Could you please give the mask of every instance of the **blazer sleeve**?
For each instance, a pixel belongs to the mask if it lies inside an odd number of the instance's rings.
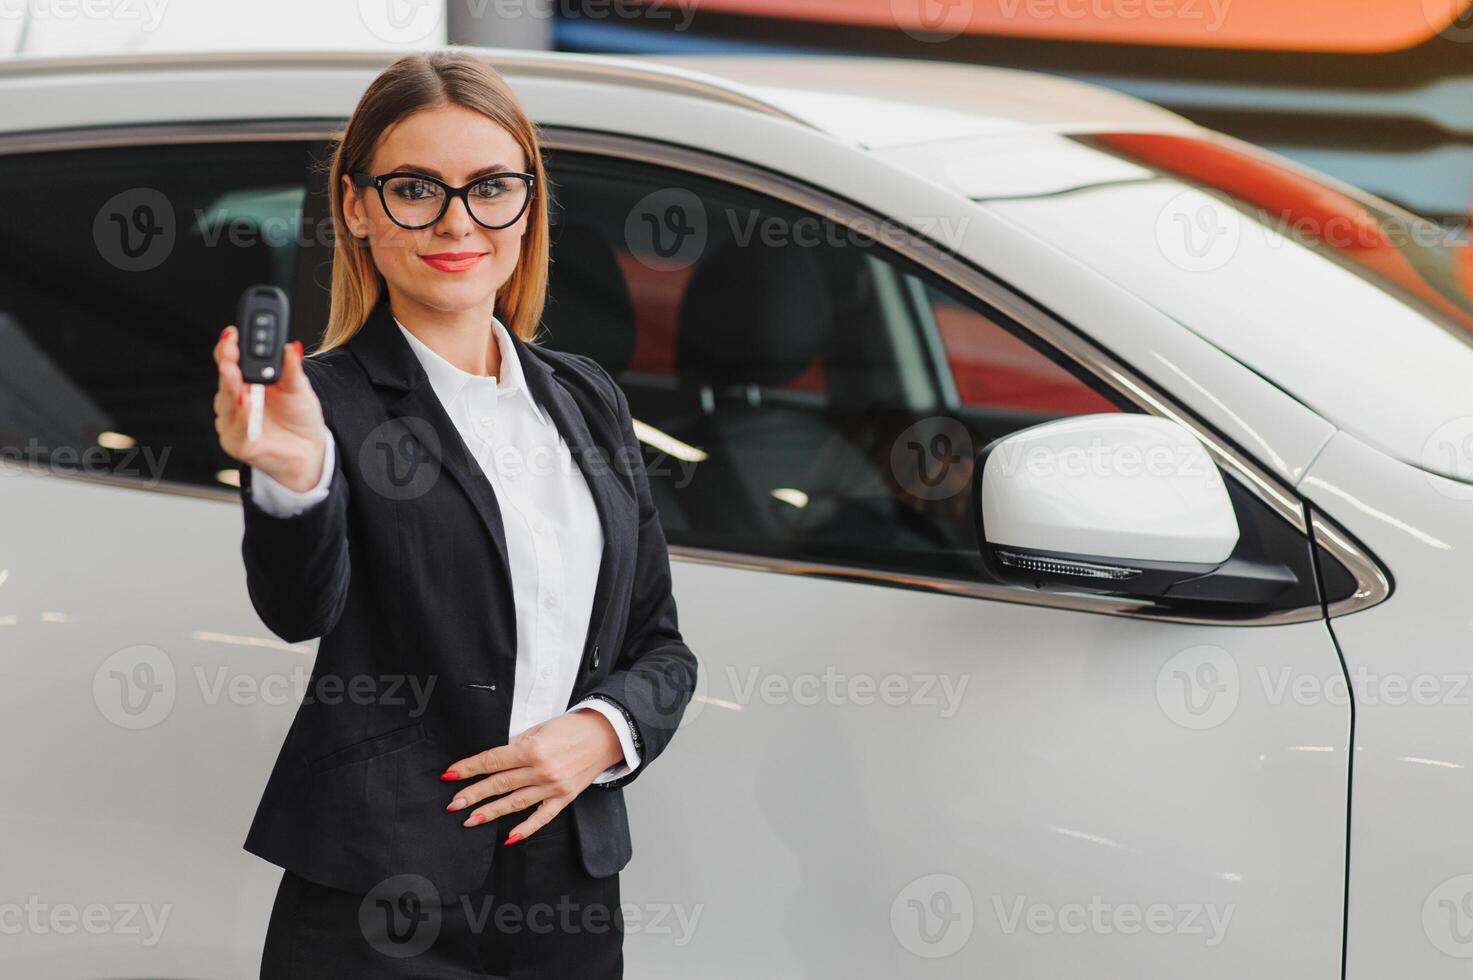
[[[298,642],[327,634],[337,622],[346,604],[350,574],[347,522],[349,486],[342,468],[341,448],[332,456],[333,471],[325,498],[296,514],[281,517],[263,508],[250,492],[251,467],[242,465],[240,486],[244,518],[242,550],[249,596],[260,619],[272,632],[285,641]],[[302,365],[322,405],[330,436],[340,444],[331,419],[327,375],[331,369],[312,358],[305,358]]]
[[[614,466],[632,466],[640,513],[633,592],[626,636],[609,675],[583,695],[608,701],[622,710],[634,730],[641,764],[625,775],[592,785],[605,790],[620,788],[643,774],[671,741],[697,684],[697,660],[681,636],[672,586],[667,546],[658,512],[652,498],[642,453],[634,433],[626,396],[601,365],[587,359],[606,379],[612,390],[623,444],[622,458],[612,461]]]

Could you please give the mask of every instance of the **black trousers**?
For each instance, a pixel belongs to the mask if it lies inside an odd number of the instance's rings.
[[[500,845],[512,828],[533,812],[535,806],[464,832],[499,848],[490,876],[479,893],[443,901],[425,879],[409,874],[388,880],[366,895],[329,888],[285,870],[276,896],[263,949],[260,980],[409,980],[487,980],[623,980],[623,930],[618,875],[592,879],[581,865],[570,807],[565,809],[537,833],[508,847]]]

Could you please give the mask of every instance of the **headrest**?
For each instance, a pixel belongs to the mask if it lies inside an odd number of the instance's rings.
[[[733,385],[781,385],[800,374],[825,345],[832,326],[833,312],[823,268],[811,248],[792,243],[777,247],[759,244],[741,246],[730,240],[716,247],[701,261],[690,280],[680,310],[677,337],[677,359],[682,380],[721,387]]]

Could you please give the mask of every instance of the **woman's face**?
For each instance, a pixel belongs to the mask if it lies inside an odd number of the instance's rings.
[[[438,222],[417,230],[405,229],[389,218],[374,187],[359,188],[344,174],[344,214],[351,233],[368,237],[373,259],[395,297],[445,312],[484,309],[489,316],[498,291],[515,270],[532,207],[528,207],[513,225],[493,231],[473,220],[462,199],[452,200]],[[456,188],[493,171],[530,172],[522,149],[509,132],[480,113],[456,104],[418,110],[386,130],[365,170],[375,176],[396,171],[413,171],[437,177]],[[398,196],[387,186],[384,192],[392,207],[424,197],[430,187],[413,183]]]

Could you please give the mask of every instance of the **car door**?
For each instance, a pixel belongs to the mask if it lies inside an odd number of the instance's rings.
[[[0,149],[4,185],[10,187],[0,299],[0,521],[0,735],[8,746],[0,834],[7,909],[36,911],[6,917],[3,974],[40,976],[253,976],[279,871],[240,849],[249,822],[310,670],[315,644],[283,644],[258,621],[244,587],[237,472],[216,441],[211,403],[216,383],[210,351],[245,285],[266,282],[294,291],[296,275],[322,243],[302,218],[311,143],[298,135],[246,129],[174,127],[50,134],[47,151]]]
[[[1088,413],[1163,411],[1148,377],[1033,317],[1012,316],[975,286],[976,272],[918,242],[881,237],[878,214],[729,159],[567,130],[552,133],[551,173],[560,199],[545,342],[598,358],[627,391],[672,554],[682,630],[701,662],[700,686],[672,751],[629,792],[636,858],[623,875],[630,970],[644,977],[728,976],[1339,977],[1341,957],[1350,711],[1344,700],[1294,696],[1293,677],[1343,675],[1321,608],[1308,515],[1299,499],[1260,493],[1262,470],[1231,446],[1226,480],[1248,550],[1296,569],[1294,597],[1274,608],[1192,616],[1150,604],[997,585],[979,562],[971,462],[989,441],[1043,421]]]

